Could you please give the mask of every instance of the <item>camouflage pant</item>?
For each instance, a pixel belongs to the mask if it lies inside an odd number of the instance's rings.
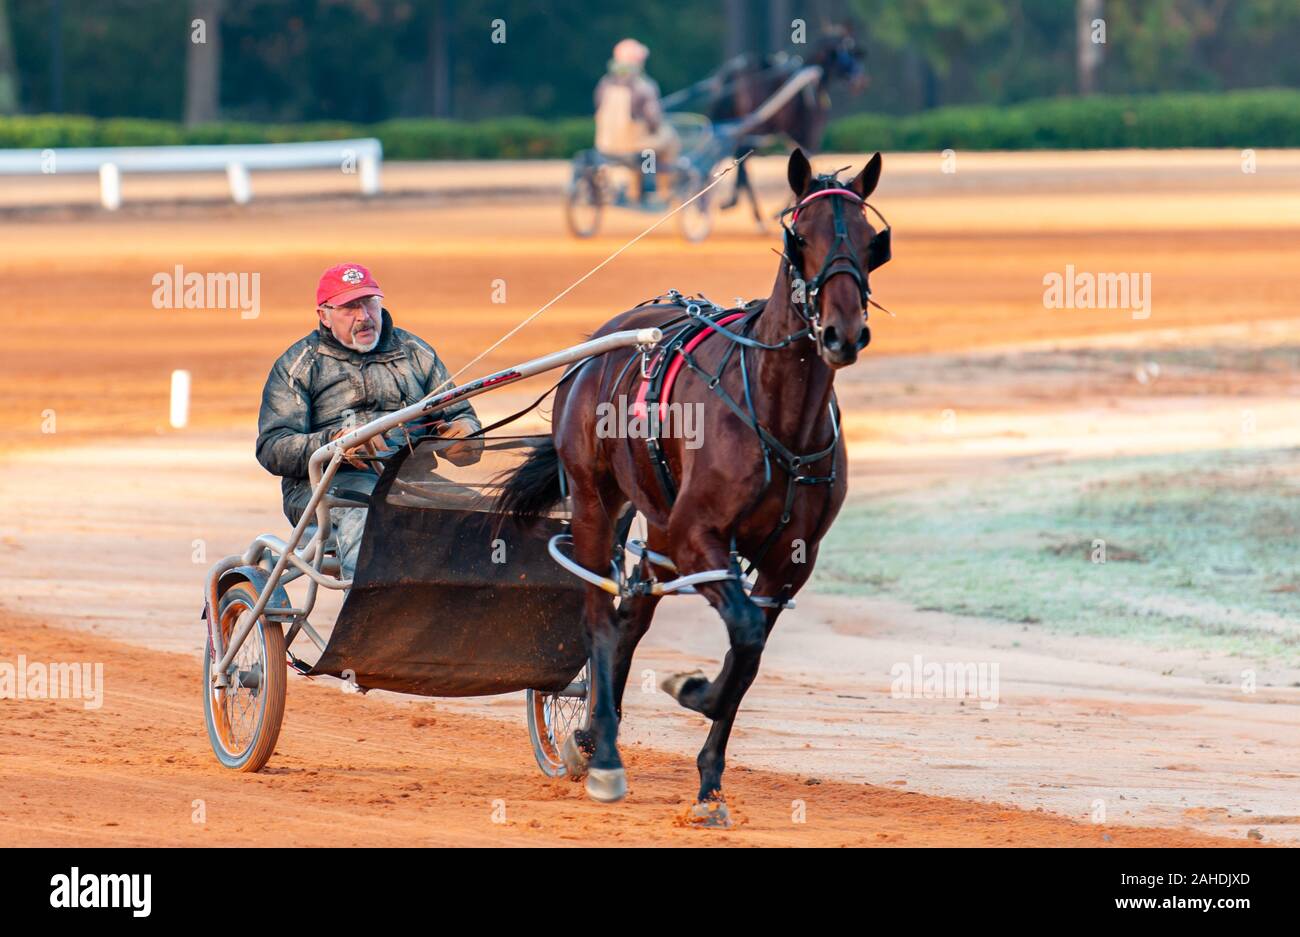
[[[342,579],[352,579],[354,575],[368,509],[360,507],[332,508],[331,517],[338,554],[342,569]]]

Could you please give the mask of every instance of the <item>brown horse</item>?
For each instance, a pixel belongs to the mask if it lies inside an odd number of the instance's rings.
[[[805,154],[796,149],[787,166],[796,206],[770,298],[747,305],[729,328],[682,301],[644,305],[613,318],[595,334],[657,325],[665,331],[664,347],[692,324],[712,332],[691,351],[677,381],[672,400],[704,415],[697,447],[678,437],[648,441],[600,431],[598,415],[621,397],[634,398],[641,376],[637,355],[606,355],[583,363],[562,386],[554,403],[553,440],[535,450],[506,483],[498,507],[524,516],[540,514],[571,493],[573,559],[592,572],[606,574],[626,535],[630,504],[648,520],[647,548],[660,555],[654,564],[646,554],[639,567],[645,581],[669,559],[680,574],[728,570],[728,578],[696,586],[725,622],[731,644],[720,672],[713,680],[700,673],[670,675],[660,686],[681,704],[714,720],[697,762],[701,781],[694,815],[705,825],[728,824],[721,788],[726,745],[740,702],[756,675],[764,644],[786,602],[800,590],[812,572],[818,548],[846,495],[846,455],[833,394],[834,371],[854,362],[871,337],[866,324],[867,273],[888,258],[888,229],[877,233],[861,207],[878,183],[882,163],[880,153],[847,185],[830,176],[814,176]],[[590,728],[567,747],[566,762],[573,775],[587,774],[587,791],[596,801],[619,801],[626,793],[626,779],[616,742],[623,694],[635,647],[649,626],[659,598],[641,585],[615,607],[613,595],[591,584],[585,603],[593,686]],[[745,557],[758,572],[750,597],[741,576],[737,557]],[[662,451],[662,467],[655,467],[654,447]]]
[[[802,58],[793,58],[783,53],[761,57],[750,54],[734,58],[715,78],[721,91],[707,106],[707,116],[716,122],[741,118],[758,109],[803,65],[816,65],[822,68],[822,77],[809,93],[797,96],[768,120],[752,130],[755,135],[779,134],[789,138],[797,146],[811,153],[819,152],[829,116],[831,86],[843,80],[854,94],[860,93],[870,82],[863,61],[865,53],[846,26],[829,27]]]
[[[865,51],[856,44],[853,31],[846,26],[828,27],[802,58],[790,56],[783,52],[760,57],[752,54],[737,56],[716,75],[715,82],[719,90],[707,106],[707,115],[715,122],[739,119],[755,111],[769,99],[804,65],[818,65],[823,71],[816,85],[791,100],[740,142],[734,157],[761,146],[764,138],[782,137],[812,155],[820,151],[831,108],[830,89],[842,80],[854,94],[860,93],[870,82],[864,63]],[[721,207],[726,210],[738,203],[743,193],[747,195],[755,223],[761,231],[765,223],[755,190],[749,176],[747,163],[741,161],[731,196]]]

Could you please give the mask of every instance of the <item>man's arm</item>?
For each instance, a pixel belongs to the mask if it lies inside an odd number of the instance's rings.
[[[421,367],[422,393],[427,396],[435,391],[446,391],[453,387],[450,371],[441,360],[432,347],[422,340],[412,335],[408,338],[416,352]],[[429,418],[445,422],[463,421],[472,427],[469,432],[477,431],[481,426],[475,411],[468,399],[461,399],[440,410],[431,413]]]
[[[462,399],[430,414],[430,426],[410,434],[411,440],[428,434],[450,438],[465,437],[481,429],[480,421],[468,399]],[[422,389],[425,396],[437,391],[446,391],[453,387],[450,373],[432,347],[411,334],[409,341],[422,372]],[[440,451],[455,465],[467,465],[478,461],[483,445],[478,439],[454,444]]]
[[[649,132],[653,133],[657,131],[663,120],[663,113],[660,105],[658,84],[647,76],[641,76],[637,82],[634,93],[633,115],[634,119],[644,122]]]
[[[256,446],[256,455],[260,464],[272,474],[285,477],[301,478],[308,476],[308,462],[310,454],[330,439],[330,430],[311,432],[311,402],[300,374],[290,373],[293,365],[305,371],[302,355],[311,354],[310,349],[302,349],[293,361],[286,361],[289,355],[282,356],[273,367],[265,384],[259,416],[259,433]]]

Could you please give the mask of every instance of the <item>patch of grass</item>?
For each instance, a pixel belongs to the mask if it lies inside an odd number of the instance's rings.
[[[1216,451],[1216,452],[1069,463],[971,483],[966,480],[896,497],[851,499],[821,549],[817,574],[819,587],[831,592],[894,596],[925,607],[1084,634],[1117,636],[1194,648],[1269,657],[1292,663],[1300,656],[1300,451]]]

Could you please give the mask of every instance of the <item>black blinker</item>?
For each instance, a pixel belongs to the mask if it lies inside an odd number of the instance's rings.
[[[890,260],[892,256],[891,233],[891,228],[886,227],[874,236],[869,244],[868,251],[868,272],[873,271]]]

